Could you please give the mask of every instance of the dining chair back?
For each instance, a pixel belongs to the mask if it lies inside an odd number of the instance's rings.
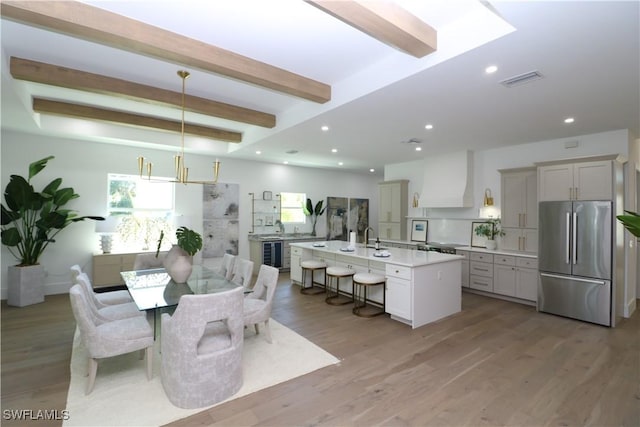
[[[78,283],[82,284],[92,295],[92,299],[94,300],[94,304],[99,308],[103,308],[108,306],[129,303],[133,302],[133,299],[127,290],[122,290],[108,291],[99,293],[95,293],[89,276],[83,271],[79,265],[74,265],[70,267],[71,273],[71,281],[72,285]],[[83,281],[79,282],[77,278],[81,276],[83,277]]]
[[[164,313],[161,318],[161,379],[166,395],[173,404],[181,408],[195,408],[212,405],[225,399],[236,393],[243,384],[242,367],[242,355],[244,332],[242,311],[243,297],[243,289],[238,287],[231,290],[209,294],[183,295],[173,315]]]
[[[223,275],[227,280],[231,280],[233,272],[233,268],[235,263],[236,256],[231,254],[225,253],[223,256],[222,263],[219,270],[218,269],[219,274]]]
[[[259,334],[259,324],[264,322],[265,330],[265,337],[270,344],[272,341],[269,325],[273,303],[279,275],[279,271],[277,268],[265,265],[261,265],[256,282],[252,292],[245,297],[243,310],[244,314],[244,326],[254,325],[256,334]]]
[[[149,253],[141,253],[137,254],[134,261],[133,270],[141,270],[157,268],[163,268],[163,262],[168,252],[166,251],[157,253],[157,256],[155,252]]]
[[[230,279],[233,282],[246,288],[250,287],[253,271],[254,262],[249,260],[238,257],[237,256],[234,263],[233,272]]]

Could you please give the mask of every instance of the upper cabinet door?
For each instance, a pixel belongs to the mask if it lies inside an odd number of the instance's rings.
[[[603,161],[583,162],[568,164],[544,166],[539,167],[538,174],[539,190],[539,201],[584,200],[611,200],[613,196],[613,187],[612,162],[608,160]]]
[[[561,165],[540,166],[538,170],[538,175],[539,201],[558,201],[571,200],[573,193],[573,164],[563,164]]]
[[[502,179],[501,220],[504,227],[525,228],[537,228],[537,173],[535,168],[527,171],[508,171],[502,172]]]
[[[613,188],[612,161],[597,161],[595,162],[576,163],[574,166],[574,183],[576,188],[574,198],[576,200],[612,200]]]
[[[378,217],[380,222],[392,222],[392,208],[394,203],[393,196],[393,189],[392,185],[379,185],[379,213]]]

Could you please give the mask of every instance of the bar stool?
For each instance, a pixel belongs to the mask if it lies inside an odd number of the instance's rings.
[[[326,274],[327,264],[322,261],[310,260],[306,260],[301,262],[302,272],[302,281],[300,293],[307,295],[313,295],[317,294],[324,293],[326,288]],[[314,281],[314,272],[317,270],[325,270],[325,278],[324,283]],[[311,271],[311,286],[306,288],[306,277],[307,271]],[[321,288],[315,287],[314,289],[314,285],[321,285]]]
[[[353,276],[354,302],[353,314],[354,314],[360,317],[374,317],[385,313],[385,301],[386,295],[385,290],[386,278],[382,275],[370,273],[358,273]],[[380,309],[371,305],[367,305],[367,292],[369,287],[378,286],[383,285],[383,299],[382,308]]]
[[[353,302],[353,298],[349,299],[349,298],[339,293],[339,282],[340,278],[346,278],[354,276],[355,272],[353,269],[342,267],[333,266],[326,269],[326,295],[325,302],[332,305],[341,305],[348,304]],[[332,287],[333,279],[335,279],[335,292]]]

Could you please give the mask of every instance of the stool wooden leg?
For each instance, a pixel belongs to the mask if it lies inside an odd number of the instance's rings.
[[[327,284],[327,291],[326,295],[325,302],[332,305],[342,305],[349,304],[353,303],[353,288],[352,291],[352,298],[348,299],[346,296],[340,295],[339,286],[339,281],[342,276],[327,276],[329,281]],[[332,288],[333,281],[334,277],[336,281],[335,293]],[[349,275],[344,277],[350,277]]]

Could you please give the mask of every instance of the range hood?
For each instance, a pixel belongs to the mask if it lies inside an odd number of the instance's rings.
[[[430,156],[424,160],[424,178],[422,191],[420,194],[419,207],[426,208],[462,208],[473,207],[473,152],[466,150],[456,152]]]

